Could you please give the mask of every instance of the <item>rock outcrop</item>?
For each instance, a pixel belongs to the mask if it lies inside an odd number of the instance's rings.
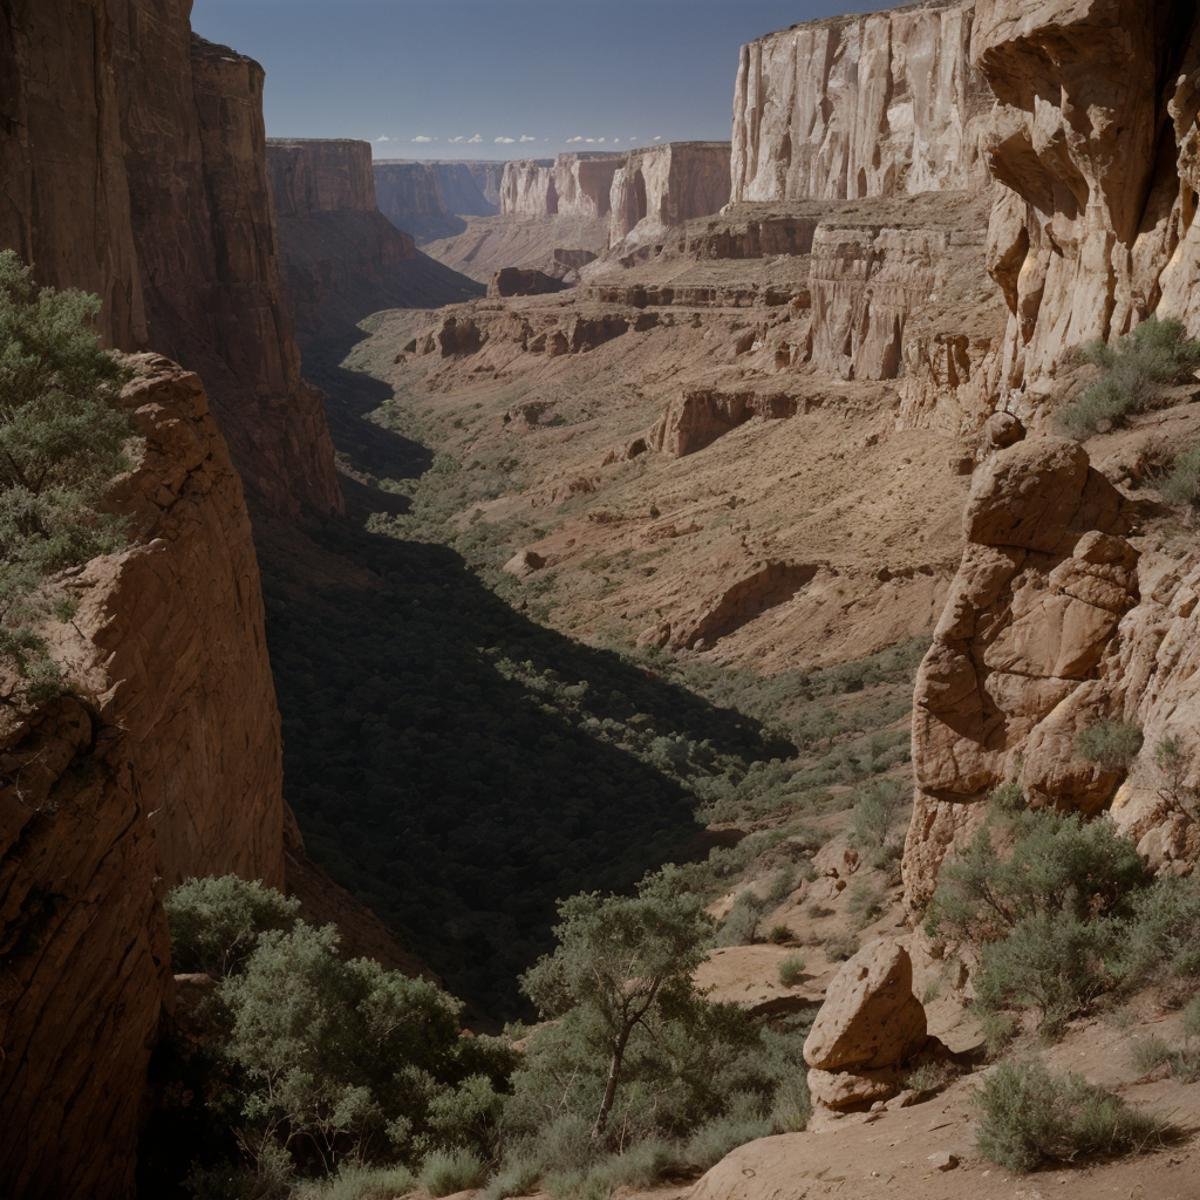
[[[750,390],[735,392],[721,392],[710,389],[694,389],[685,392],[679,400],[671,404],[645,439],[649,447],[674,457],[682,457],[705,448],[727,433],[757,416],[766,419],[778,419],[793,416],[799,407],[796,397],[781,393],[760,394]]]
[[[732,197],[734,201],[864,198],[947,189],[964,190],[983,185],[988,177],[980,148],[992,99],[986,83],[972,65],[970,54],[975,5],[972,0],[931,0],[890,12],[833,18],[798,25],[742,47],[736,90],[732,156]]]
[[[413,239],[388,221],[377,207],[370,143],[351,140],[274,140],[267,142],[267,159],[272,199],[275,206],[286,289],[303,347],[316,357],[331,339],[341,347],[363,317],[381,309],[399,307],[435,307],[476,297],[482,290],[473,282],[417,251]]]
[[[816,1127],[831,1115],[864,1110],[894,1097],[900,1091],[904,1068],[920,1055],[941,1044],[928,1037],[925,1010],[913,991],[913,968],[908,952],[899,944],[877,941],[864,947],[841,967],[831,983],[803,1047]]]
[[[500,212],[506,216],[531,218],[560,215],[587,218],[604,218],[608,216],[614,176],[623,161],[623,156],[616,153],[562,153],[554,160],[512,160],[505,165],[500,192]]]
[[[495,215],[499,210],[500,188],[504,167],[503,162],[376,160],[374,164],[375,187],[379,209],[398,229],[412,236],[419,244],[460,233],[467,227],[463,217]]]
[[[610,198],[610,244],[632,246],[662,238],[667,231],[688,221],[718,212],[730,199],[730,144],[726,142],[677,142],[663,144],[635,151],[626,158],[613,177]]]
[[[539,270],[510,267],[501,269],[493,277],[488,289],[488,295],[492,298],[501,298],[514,296],[550,294],[561,291],[567,286],[562,280]]]
[[[974,59],[998,98],[986,145],[992,173],[1004,186],[992,215],[988,265],[1010,309],[1002,376],[1009,389],[1027,388],[1034,407],[1051,385],[1048,379],[1066,349],[1090,340],[1120,335],[1152,313],[1182,318],[1193,334],[1200,333],[1200,229],[1194,220],[1200,181],[1200,16],[1193,5],[1165,0],[1047,0],[1023,7],[1006,0],[980,0],[975,25]]]
[[[0,65],[6,121],[0,128],[0,164],[6,183],[0,207],[0,246],[15,248],[45,283],[91,289],[105,300],[100,329],[109,345],[128,350],[155,348],[201,373],[238,469],[255,499],[268,511],[292,517],[305,509],[336,512],[342,504],[320,398],[303,384],[289,315],[282,299],[273,217],[267,191],[262,110],[263,71],[254,61],[191,35],[188,0],[117,4],[102,0],[66,7],[7,0],[0,4]]]
[[[109,504],[129,520],[130,547],[94,560],[66,583],[79,608],[70,622],[45,631],[70,691],[46,701],[29,701],[6,678],[0,741],[0,1043],[0,1175],[11,1195],[121,1197],[129,1193],[146,1066],[170,982],[160,891],[189,874],[237,872],[279,886],[284,878],[284,815],[279,724],[265,641],[257,566],[241,486],[197,376],[153,355],[142,355],[122,399],[143,442],[132,470],[115,484]]]

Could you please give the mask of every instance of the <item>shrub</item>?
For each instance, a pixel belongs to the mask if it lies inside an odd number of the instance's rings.
[[[122,449],[131,432],[128,417],[115,404],[126,375],[114,358],[103,352],[90,325],[100,310],[99,298],[79,292],[37,288],[31,273],[11,250],[0,252],[0,654],[25,678],[33,692],[53,689],[59,677],[35,628],[48,615],[69,613],[69,603],[60,589],[47,582],[52,575],[121,546],[125,534],[122,520],[103,511],[101,500],[112,479],[128,466]]]
[[[889,778],[874,780],[864,788],[856,801],[851,815],[850,838],[853,845],[864,852],[877,854],[884,849],[905,800],[905,790],[899,782]]]
[[[847,901],[847,910],[854,922],[856,929],[862,930],[883,912],[884,896],[882,890],[864,878],[856,881],[849,891]]]
[[[1170,467],[1159,482],[1159,490],[1167,501],[1174,504],[1192,506],[1200,504],[1200,441],[1192,445],[1176,456]]]
[[[300,903],[258,882],[229,876],[187,879],[170,891],[164,901],[170,933],[173,967],[177,973],[202,972],[220,979],[240,968],[252,952],[260,934],[272,930],[287,931],[295,926],[299,918]]]
[[[797,954],[789,954],[780,963],[778,967],[778,977],[781,984],[787,987],[793,987],[802,981],[806,965],[804,956]]]
[[[441,1197],[482,1186],[487,1176],[487,1169],[481,1158],[473,1151],[463,1148],[435,1151],[425,1158],[418,1177],[419,1184],[433,1197]]]
[[[958,1077],[959,1071],[951,1061],[928,1061],[908,1072],[904,1079],[904,1087],[924,1096],[940,1092]]]
[[[1092,725],[1081,731],[1076,740],[1076,751],[1086,760],[1110,770],[1127,770],[1143,746],[1143,734],[1137,726],[1119,720],[1105,720]]]
[[[356,1165],[343,1165],[335,1175],[319,1182],[304,1183],[294,1192],[294,1200],[392,1200],[414,1190],[417,1182],[412,1172],[404,1166],[384,1167],[367,1167]]]
[[[1156,880],[1133,898],[1129,919],[1121,925],[1119,971],[1130,986],[1139,986],[1149,982],[1168,983],[1179,981],[1190,990],[1195,980],[1200,979],[1200,888],[1193,879],[1164,878]]]
[[[1133,1110],[1118,1097],[1072,1074],[1054,1075],[1039,1062],[1000,1064],[985,1077],[977,1096],[979,1149],[986,1158],[1015,1172],[1029,1172],[1046,1161],[1073,1162],[1082,1157],[1144,1151],[1162,1144],[1170,1132],[1168,1124],[1158,1117]]]
[[[845,933],[832,935],[826,939],[824,944],[825,952],[831,960],[838,961],[847,960],[857,953],[860,947],[858,939],[854,934]]]
[[[718,946],[736,946],[752,944],[756,940],[758,923],[767,905],[767,901],[748,888],[738,895],[716,934],[714,944]]]
[[[1122,423],[1129,414],[1144,409],[1152,400],[1158,387],[1184,380],[1200,363],[1200,342],[1186,339],[1184,327],[1179,321],[1149,318],[1111,346],[1098,341],[1083,349],[1082,358],[1101,370],[1101,376],[1085,389],[1079,399],[1062,411],[1060,419],[1067,432],[1080,439]]]
[[[793,936],[792,931],[789,926],[782,924],[777,924],[771,928],[768,934],[768,940],[772,943],[778,945],[785,945],[792,941]]]

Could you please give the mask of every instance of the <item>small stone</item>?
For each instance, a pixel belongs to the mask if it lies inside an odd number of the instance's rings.
[[[959,1160],[957,1156],[947,1151],[940,1151],[927,1156],[927,1162],[936,1170],[943,1172],[953,1170],[959,1166]]]

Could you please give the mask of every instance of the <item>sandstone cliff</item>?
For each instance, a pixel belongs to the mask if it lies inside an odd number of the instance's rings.
[[[370,143],[350,140],[272,140],[266,145],[271,194],[275,206],[286,289],[301,340],[309,351],[331,337],[352,337],[355,324],[366,315],[385,308],[412,306],[434,307],[471,298],[482,291],[473,282],[418,252],[411,236],[401,232],[377,209]]]
[[[998,98],[986,142],[992,173],[1005,186],[992,213],[988,264],[1010,311],[1002,375],[1010,389],[1028,388],[1032,407],[1051,385],[1048,378],[1067,347],[1122,333],[1151,313],[1182,318],[1193,334],[1200,332],[1200,232],[1194,220],[1200,180],[1200,17],[1192,4],[1162,0],[1048,0],[1020,7],[1008,0],[980,0],[975,26],[974,58]]]
[[[34,262],[42,282],[93,289],[105,299],[102,334],[116,348],[162,350],[202,374],[223,432],[251,494],[269,511],[292,516],[306,508],[333,512],[342,504],[319,397],[303,385],[290,319],[282,300],[273,220],[267,192],[262,111],[263,71],[251,60],[193,37],[189,24],[190,0],[91,1],[65,7],[20,0],[0,2],[0,73],[5,121],[0,130],[0,158],[6,182],[0,206],[0,243]]]
[[[463,217],[495,215],[499,210],[500,185],[505,163],[499,162],[377,160],[374,165],[375,183],[379,210],[399,229],[411,235],[419,244],[460,233],[467,227]]]
[[[80,606],[72,621],[46,631],[71,688],[67,695],[36,703],[13,698],[13,680],[5,680],[0,762],[0,950],[6,966],[0,978],[0,1177],[12,1195],[118,1197],[129,1191],[146,1066],[170,982],[160,891],[188,874],[238,872],[280,886],[284,875],[282,780],[279,726],[266,650],[258,572],[241,486],[198,377],[159,357],[143,354],[123,395],[142,445],[133,468],[112,490],[111,507],[130,519],[130,547],[86,564],[67,584]]]
[[[794,26],[743,47],[736,86],[732,160],[733,200],[768,201],[807,198],[856,198],[978,186],[987,179],[980,147],[990,103],[989,91],[970,61],[974,3],[970,0],[931,0],[887,13],[833,18]]]
[[[667,230],[692,219],[716,213],[730,198],[730,145],[722,142],[679,142],[655,146],[631,153],[614,174],[610,196],[610,242],[614,245],[623,241],[635,243],[661,237]]]
[[[624,158],[619,153],[563,153],[553,160],[516,160],[506,163],[501,183],[500,208],[501,214],[518,217],[539,217],[557,215],[590,218],[608,217],[613,179]]]

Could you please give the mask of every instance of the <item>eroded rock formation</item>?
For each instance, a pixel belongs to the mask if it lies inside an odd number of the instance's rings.
[[[730,144],[726,142],[677,142],[663,144],[634,151],[623,162],[613,177],[610,198],[610,242],[614,245],[623,242],[632,245],[662,237],[668,229],[681,225],[686,221],[716,213],[730,199]]]
[[[963,190],[983,184],[987,175],[980,148],[991,100],[987,85],[973,67],[970,58],[974,0],[929,0],[894,12],[832,18],[799,25],[743,46],[736,86],[732,159],[732,196],[735,201],[771,201],[809,198],[860,198],[946,189]]]
[[[418,244],[460,233],[466,227],[462,217],[493,215],[499,211],[500,185],[505,163],[482,161],[433,161],[377,160],[374,164],[375,187],[379,209],[398,229],[412,236]]]
[[[500,210],[502,214],[518,217],[540,217],[558,215],[588,218],[608,217],[614,176],[624,159],[621,154],[597,152],[561,154],[554,160],[514,160],[505,164],[500,193]]]
[[[273,217],[267,191],[262,110],[263,71],[254,61],[191,35],[188,0],[118,4],[105,0],[66,6],[6,0],[0,6],[0,68],[7,122],[0,130],[0,160],[6,183],[0,207],[0,245],[16,249],[46,283],[94,290],[105,300],[101,329],[108,343],[128,351],[153,347],[201,373],[236,464],[253,496],[269,511],[293,516],[303,510],[336,511],[342,504],[320,398],[301,382],[300,363],[281,289]]]
[[[736,392],[721,392],[710,389],[694,389],[685,392],[678,401],[668,406],[663,415],[646,437],[647,446],[674,457],[682,457],[705,448],[724,435],[756,416],[768,419],[786,418],[795,414],[799,403],[796,397],[781,393],[760,394],[751,390]]]
[[[1029,385],[1035,403],[1066,348],[1122,333],[1152,313],[1183,318],[1193,334],[1200,332],[1200,231],[1194,221],[1200,182],[1200,18],[1193,4],[1166,0],[1048,0],[1023,6],[1004,0],[979,0],[974,45],[975,60],[998,98],[986,145],[992,173],[1005,186],[992,213],[988,263],[1010,312],[1004,359],[1004,380],[1011,389]]]
[[[122,395],[143,444],[132,471],[117,482],[109,503],[129,519],[130,547],[92,561],[67,584],[79,608],[70,623],[51,626],[46,635],[71,687],[68,694],[36,704],[21,698],[6,678],[0,745],[0,950],[6,964],[0,976],[0,1176],[12,1195],[118,1197],[128,1194],[145,1072],[170,980],[160,890],[191,874],[235,872],[279,886],[284,876],[282,777],[279,725],[266,650],[258,572],[241,486],[198,377],[155,355],[133,359],[136,375]]]

